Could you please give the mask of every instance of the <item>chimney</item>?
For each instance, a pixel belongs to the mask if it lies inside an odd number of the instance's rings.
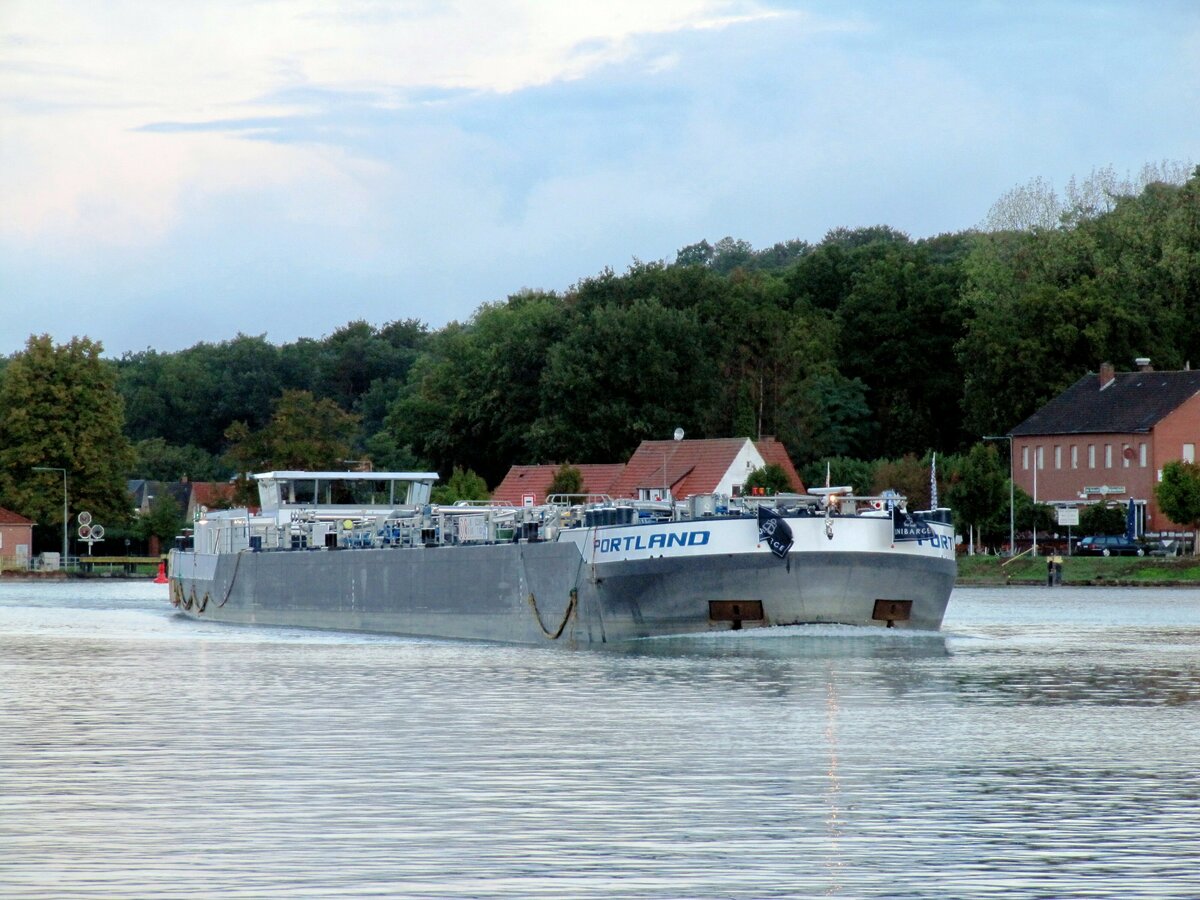
[[[1150,358],[1146,357],[1140,357],[1135,359],[1135,364],[1138,368],[1139,371],[1145,372],[1149,372],[1153,371]]]
[[[1113,380],[1115,376],[1115,370],[1113,364],[1108,362],[1101,362],[1099,370],[1099,385],[1101,390],[1108,386]]]

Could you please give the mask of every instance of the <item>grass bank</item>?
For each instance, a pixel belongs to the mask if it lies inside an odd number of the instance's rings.
[[[1184,586],[1200,587],[1200,559],[1192,557],[1166,559],[1127,557],[1063,557],[1062,584],[1067,585]],[[965,586],[1016,584],[1047,584],[1047,562],[1045,557],[1032,558],[1024,557],[1004,566],[1005,559],[992,556],[963,556],[958,559],[958,584]]]

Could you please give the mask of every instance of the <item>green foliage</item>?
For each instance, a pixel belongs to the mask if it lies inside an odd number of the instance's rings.
[[[547,490],[547,495],[560,494],[582,494],[584,490],[583,476],[580,469],[567,463],[563,463],[556,472]]]
[[[33,467],[56,467],[66,469],[70,511],[88,510],[107,527],[118,527],[129,518],[129,506],[124,477],[132,460],[132,450],[122,431],[124,411],[113,365],[101,359],[102,345],[85,337],[74,337],[66,345],[55,345],[49,335],[29,337],[24,351],[14,355],[5,367],[0,389],[0,504],[40,523],[44,540],[62,528],[62,472],[36,472]]]
[[[929,508],[931,501],[930,481],[931,459],[922,460],[910,453],[897,460],[881,460],[875,467],[872,493],[879,494],[887,490],[896,491],[907,498],[908,510],[921,510]]]
[[[705,344],[705,335],[696,312],[671,309],[657,300],[636,300],[627,307],[608,305],[591,310],[583,324],[551,348],[542,381],[540,414],[532,429],[535,449],[543,457],[555,454],[589,460],[610,461],[626,459],[641,440],[671,433],[681,422],[697,422],[715,382],[715,365],[710,356],[696,351]]]
[[[185,524],[184,513],[174,499],[169,493],[164,492],[153,500],[148,513],[136,520],[133,530],[143,541],[155,536],[161,541],[169,541],[181,532]]]
[[[1042,534],[1054,532],[1057,528],[1057,517],[1054,507],[1040,503],[1035,503],[1031,497],[1018,487],[1015,491],[1015,528],[1018,533],[1029,532],[1036,528]]]
[[[1009,521],[1009,495],[1007,466],[1001,463],[997,449],[991,444],[975,444],[956,468],[946,498],[948,505],[955,511],[956,521],[965,526],[977,528],[988,538],[1001,534],[1007,537]]]
[[[753,470],[747,477],[744,483],[743,492],[749,494],[754,493],[756,489],[761,489],[768,495],[791,492],[793,488],[787,474],[779,464],[769,463],[764,466]]]
[[[307,391],[287,390],[272,403],[273,415],[266,427],[253,432],[245,422],[234,422],[225,433],[231,445],[227,458],[238,473],[250,473],[267,470],[333,470],[344,469],[351,452],[351,442],[358,417],[344,412],[333,401],[315,398]]]
[[[1080,513],[1079,533],[1087,535],[1117,535],[1124,534],[1126,530],[1126,511],[1124,507],[1110,506],[1100,503],[1085,506]]]
[[[149,438],[137,442],[134,446],[133,462],[126,474],[129,479],[141,478],[162,481],[178,481],[185,477],[193,481],[213,481],[227,479],[232,472],[218,458],[195,446],[178,447],[170,445],[161,438]]]
[[[490,495],[485,481],[472,470],[455,467],[449,479],[446,484],[435,486],[431,495],[432,502],[439,504],[453,504],[460,500],[471,501],[484,501],[489,499]]]
[[[1170,520],[1200,532],[1200,468],[1197,464],[1177,460],[1166,463],[1163,468],[1162,480],[1156,485],[1156,499],[1161,509]],[[1200,539],[1194,543],[1194,551],[1200,555]]]

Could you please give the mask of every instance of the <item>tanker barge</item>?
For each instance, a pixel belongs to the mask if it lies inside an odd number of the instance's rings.
[[[857,497],[841,487],[769,498],[702,495],[677,503],[617,501],[601,496],[559,496],[540,506],[434,505],[429,501],[436,472],[323,472],[277,471],[257,474],[260,510],[198,511],[191,538],[178,540],[168,559],[171,600],[183,615],[215,621],[533,644],[560,642],[574,646],[619,643],[646,637],[814,623],[938,630],[957,574],[952,527],[948,509],[910,513],[901,497]]]

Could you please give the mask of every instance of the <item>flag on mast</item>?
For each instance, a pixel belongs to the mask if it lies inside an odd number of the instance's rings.
[[[827,459],[827,470],[825,484],[826,489],[831,486],[831,463]]]
[[[931,502],[931,509],[938,509],[938,499],[936,473],[936,452],[934,452],[932,457],[931,466],[930,484]]]

